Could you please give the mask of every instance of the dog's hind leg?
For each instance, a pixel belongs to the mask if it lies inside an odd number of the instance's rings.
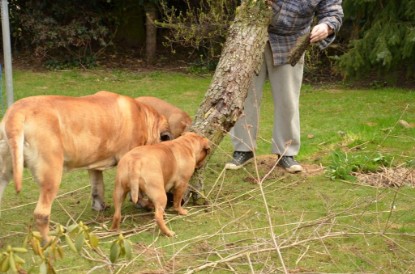
[[[44,241],[48,241],[49,226],[51,210],[52,204],[57,195],[62,177],[63,168],[61,163],[63,162],[63,156],[61,161],[51,161],[37,160],[38,168],[34,172],[34,176],[39,184],[40,188],[40,193],[39,197],[34,213],[37,228],[41,234]]]
[[[175,235],[175,233],[168,228],[165,223],[164,218],[164,214],[167,203],[167,197],[165,191],[163,187],[153,187],[149,186],[148,188],[147,186],[146,192],[148,196],[153,203],[155,208],[155,218],[156,222],[160,229],[165,235],[170,237]]]
[[[97,211],[102,211],[106,209],[106,205],[104,201],[104,193],[105,189],[103,179],[103,172],[100,170],[88,170],[91,186],[92,204],[92,208]]]
[[[116,182],[115,187],[113,194],[114,212],[112,225],[111,230],[118,230],[120,229],[121,215],[121,211],[122,205],[126,197],[127,192],[122,185],[121,182]]]

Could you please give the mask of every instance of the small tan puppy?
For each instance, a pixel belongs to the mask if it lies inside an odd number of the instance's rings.
[[[183,195],[188,187],[188,183],[196,168],[200,167],[210,150],[209,139],[192,132],[186,132],[179,138],[154,145],[150,145],[137,147],[130,151],[121,158],[117,168],[115,187],[113,195],[114,205],[114,212],[112,230],[119,230],[121,218],[121,206],[128,192],[131,192],[131,196],[133,203],[137,203],[140,196],[145,194],[154,205],[156,222],[163,233],[168,236],[173,236],[174,232],[168,229],[164,221],[163,215],[167,202],[166,192],[172,190],[174,195],[173,206],[176,211],[182,215],[186,215],[187,211],[181,207],[181,203]]]
[[[174,138],[178,137],[192,124],[192,120],[190,116],[186,112],[175,106],[165,101],[155,97],[148,96],[136,97],[135,100],[139,102],[154,108],[154,109],[167,118],[169,124],[170,130]]]

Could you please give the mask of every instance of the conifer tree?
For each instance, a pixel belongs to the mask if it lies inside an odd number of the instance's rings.
[[[396,71],[404,73],[406,77],[415,78],[415,0],[346,0],[342,2],[346,18],[344,32],[347,27],[348,21],[351,25],[351,29],[349,41],[350,48],[340,58],[339,63],[340,67],[346,76],[353,77],[362,77],[369,72],[377,71],[379,74],[384,75]]]

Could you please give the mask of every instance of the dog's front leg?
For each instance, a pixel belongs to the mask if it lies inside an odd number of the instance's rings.
[[[88,170],[90,181],[91,186],[92,190],[91,189],[92,201],[92,208],[97,211],[102,211],[106,209],[106,205],[104,201],[104,188],[103,175],[102,171],[98,170]]]

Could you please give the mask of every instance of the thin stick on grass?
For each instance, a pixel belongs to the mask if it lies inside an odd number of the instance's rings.
[[[74,223],[76,223],[76,220],[72,217],[71,213],[70,215],[69,213],[59,200],[60,199],[56,199],[57,202],[61,208]]]
[[[395,192],[394,195],[393,200],[391,204],[387,220],[386,221],[383,231],[383,233],[385,233],[389,225],[389,222],[392,215],[392,213],[394,210],[397,196],[398,192]]]
[[[116,273],[122,273],[122,271],[123,269],[128,267],[135,261],[144,254],[145,250],[144,250],[132,259],[127,263],[121,266]],[[148,247],[150,247],[154,245],[157,241],[159,237],[159,233],[156,238],[153,241]],[[162,267],[161,262],[161,261],[159,257],[158,252],[156,252],[156,256],[159,263]],[[157,250],[156,248],[155,250]]]
[[[269,176],[276,167],[277,166],[280,159],[281,158],[279,158],[274,165],[270,170],[259,182],[259,187],[260,191],[264,204],[267,218],[270,230],[270,234],[274,245],[278,255],[279,259],[284,271],[284,273],[288,273],[287,269],[285,265],[284,260],[281,253],[280,248],[273,230],[273,226],[271,216],[263,187],[263,183],[265,179]],[[257,165],[256,166],[257,173],[259,176],[259,173]],[[286,149],[283,154],[285,154],[288,147],[287,145]]]
[[[233,273],[237,273],[237,271],[235,271],[235,270],[227,261],[225,264]],[[215,253],[219,258],[223,259],[222,255],[218,252],[215,252]]]
[[[218,176],[210,190],[206,195],[206,197],[209,197],[213,190],[217,184],[220,178],[222,178],[222,176],[225,172],[225,170],[227,169],[223,168]],[[219,190],[218,192],[220,192]]]
[[[216,266],[218,264],[233,261],[242,257],[252,254],[258,254],[266,252],[275,251],[275,247],[273,246],[271,247],[253,250],[246,250],[246,249],[226,257],[223,259],[212,262],[209,262],[205,264],[187,271],[186,274],[196,273],[207,268]],[[328,234],[322,236],[314,237],[292,243],[284,246],[280,246],[281,250],[294,247],[300,245],[305,245],[303,244],[316,241],[320,241],[323,239],[338,237],[343,236],[347,236],[348,234],[344,232],[338,232],[334,233]]]
[[[246,254],[246,259],[247,257],[249,267],[251,271],[251,273],[255,274],[253,273],[255,273],[250,257],[249,254]]]
[[[111,267],[105,264],[103,265],[99,265],[95,266],[92,268],[87,272],[86,272],[87,274],[94,273],[96,270],[107,267],[109,267],[107,268]],[[113,273],[112,269],[110,272],[111,273]]]
[[[379,145],[383,144],[386,140],[387,139],[388,139],[393,131],[397,126],[398,125],[400,120],[402,120],[403,115],[408,111],[409,105],[408,103],[405,107],[405,108],[401,113],[400,117],[399,118],[393,126],[391,130],[389,130],[385,137],[383,139],[380,143]]]
[[[303,252],[302,253],[296,261],[296,265],[298,265],[302,259],[308,252],[310,245],[307,245],[305,251]]]

